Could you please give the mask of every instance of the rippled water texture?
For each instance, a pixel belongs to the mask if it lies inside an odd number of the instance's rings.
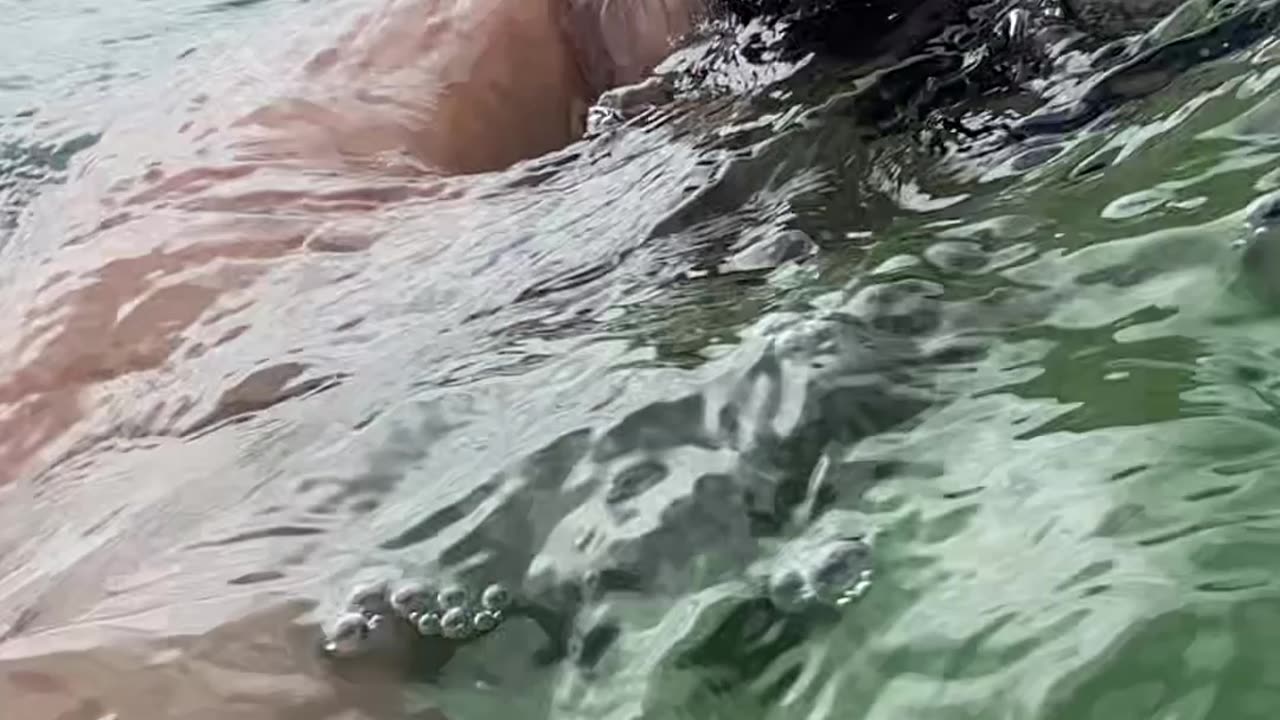
[[[269,83],[268,48],[325,37],[344,5],[283,2],[0,2],[0,338],[0,717],[27,720],[345,718],[873,718],[1274,718],[1280,692],[1280,450],[1280,328],[1276,322],[1274,206],[1255,199],[1280,188],[1280,52],[1266,12],[1239,21],[1186,18],[1144,40],[1157,52],[1129,60],[1068,54],[1020,94],[974,97],[908,121],[910,105],[868,108],[866,81],[806,63],[716,67],[704,45],[674,62],[678,100],[502,173],[446,179],[305,177],[216,186],[183,203],[143,197],[133,210],[103,206],[128,168],[146,170],[190,112],[220,103],[236,111],[239,71]],[[323,657],[320,632],[358,581],[450,577],[476,589],[494,581],[546,609],[549,625],[515,618],[461,645],[399,643],[349,664]],[[858,578],[831,603],[796,588]],[[880,77],[909,85],[911,63]],[[832,543],[857,543],[855,555],[830,555]]]

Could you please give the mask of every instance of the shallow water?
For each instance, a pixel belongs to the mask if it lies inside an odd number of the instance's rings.
[[[929,129],[870,134],[838,95],[852,81],[803,68],[726,69],[704,84],[746,94],[696,93],[563,151],[490,176],[329,188],[320,177],[292,196],[268,179],[226,190],[261,205],[226,214],[216,194],[100,230],[103,183],[147,162],[200,93],[241,87],[218,71],[270,45],[260,27],[286,28],[299,45],[324,33],[335,7],[288,3],[125,3],[112,8],[1,0],[0,203],[6,210],[0,404],[0,717],[33,718],[1063,718],[1270,718],[1280,699],[1278,513],[1280,336],[1265,274],[1241,281],[1241,238],[1269,239],[1249,221],[1250,202],[1280,187],[1280,54],[1267,36],[1199,62],[1089,123],[1013,142],[921,144]],[[547,604],[569,628],[568,651],[547,659],[543,631],[515,619],[473,643],[334,664],[318,654],[319,627],[363,578],[443,576],[506,584]],[[866,538],[873,581],[855,601],[796,611],[770,597],[765,579],[834,537]],[[800,230],[821,246],[817,256],[777,266],[743,249]],[[970,125],[1027,111],[975,100],[950,113]]]

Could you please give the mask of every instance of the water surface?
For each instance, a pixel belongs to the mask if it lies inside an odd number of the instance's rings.
[[[118,221],[96,199],[181,144],[164,139],[198,106],[236,103],[234,62],[323,36],[345,5],[267,2],[88,5],[0,0],[0,204],[4,209],[0,383],[0,702],[27,718],[1062,718],[1270,718],[1280,699],[1277,477],[1280,340],[1266,274],[1241,276],[1243,239],[1272,237],[1249,204],[1280,187],[1276,43],[1266,32],[1199,59],[1089,121],[1025,137],[938,134],[939,116],[980,128],[1020,120],[1040,103],[1029,95],[973,99],[885,131],[869,131],[846,71],[778,65],[750,72],[731,63],[679,100],[556,153],[496,174],[455,179],[383,178],[356,185],[268,178]],[[516,621],[450,655],[333,666],[316,653],[318,632],[352,584],[367,577],[447,575],[501,582],[549,602],[571,627],[568,653],[546,662],[540,630]],[[873,583],[854,603],[789,613],[770,600],[761,575],[805,559],[809,540],[848,535],[870,542]],[[756,262],[746,249],[801,231],[821,248],[804,262]],[[226,197],[262,203],[226,213]]]

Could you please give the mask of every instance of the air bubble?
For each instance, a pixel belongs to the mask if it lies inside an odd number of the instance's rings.
[[[466,605],[468,600],[468,593],[464,587],[457,585],[444,588],[437,596],[437,602],[439,609],[446,610],[453,608],[460,608]]]
[[[417,620],[416,627],[419,634],[425,637],[435,637],[442,635],[442,627],[441,616],[435,612],[426,612]]]
[[[461,639],[467,636],[470,624],[467,612],[462,607],[452,607],[440,619],[441,632],[444,637],[450,639]]]
[[[357,586],[348,596],[347,605],[348,610],[359,612],[367,617],[384,614],[391,608],[387,598],[387,584],[384,580]]]
[[[869,578],[870,549],[865,543],[855,540],[845,540],[834,543],[827,547],[812,575],[813,588],[816,595],[824,601],[835,604],[847,602],[853,589],[865,583]]]
[[[476,614],[472,620],[472,624],[476,631],[483,633],[493,630],[499,623],[500,619],[495,613],[487,611],[481,611]]]
[[[324,646],[326,652],[339,657],[347,657],[357,654],[364,649],[370,630],[367,618],[363,614],[356,612],[343,613],[335,622],[328,633],[328,638]]]
[[[504,610],[510,605],[512,599],[509,591],[502,584],[492,584],[486,588],[482,594],[481,601],[482,606],[487,610],[496,612]]]
[[[433,608],[435,597],[435,591],[423,583],[411,582],[398,587],[391,595],[390,602],[392,607],[399,616],[413,622],[424,613]]]

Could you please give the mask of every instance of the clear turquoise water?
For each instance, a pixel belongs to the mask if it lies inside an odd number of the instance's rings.
[[[1180,718],[1273,718],[1280,703],[1280,485],[1280,335],[1273,307],[1245,288],[1275,281],[1244,262],[1238,240],[1269,241],[1246,222],[1250,202],[1280,186],[1280,57],[1269,40],[1193,68],[1156,93],[1059,140],[1052,159],[1020,168],[1015,146],[973,163],[927,153],[902,136],[866,140],[832,117],[802,129],[765,101],[700,101],[490,178],[472,181],[428,210],[410,205],[380,215],[378,243],[349,253],[299,252],[266,261],[253,282],[180,332],[167,362],[98,380],[82,390],[79,415],[0,492],[0,709],[22,701],[51,717],[700,718]],[[14,210],[3,303],[18,317],[68,253],[27,198],[56,189],[65,159],[92,160],[90,141],[155,93],[187,88],[165,74],[185,48],[246,41],[255,26],[315,21],[319,5],[123,3],[111,9],[3,1],[0,184]],[[422,670],[402,661],[336,671],[314,657],[316,630],[357,578],[446,573],[502,582],[549,601],[573,628],[570,655],[542,665],[530,658],[542,641],[533,626],[514,622]],[[856,602],[808,613],[779,613],[760,590],[760,569],[806,561],[803,540],[830,528],[871,538],[872,584]],[[823,252],[806,264],[708,277],[698,270],[727,252],[790,227],[810,233]],[[52,398],[0,394],[7,420]],[[275,389],[266,402],[235,404],[247,378]],[[591,594],[609,570],[634,578],[628,588]],[[6,374],[27,366],[21,349],[5,352]],[[98,262],[131,257],[129,248],[111,247]],[[125,343],[123,323],[100,337]],[[99,270],[76,267],[90,288]],[[554,588],[580,588],[580,604]]]

